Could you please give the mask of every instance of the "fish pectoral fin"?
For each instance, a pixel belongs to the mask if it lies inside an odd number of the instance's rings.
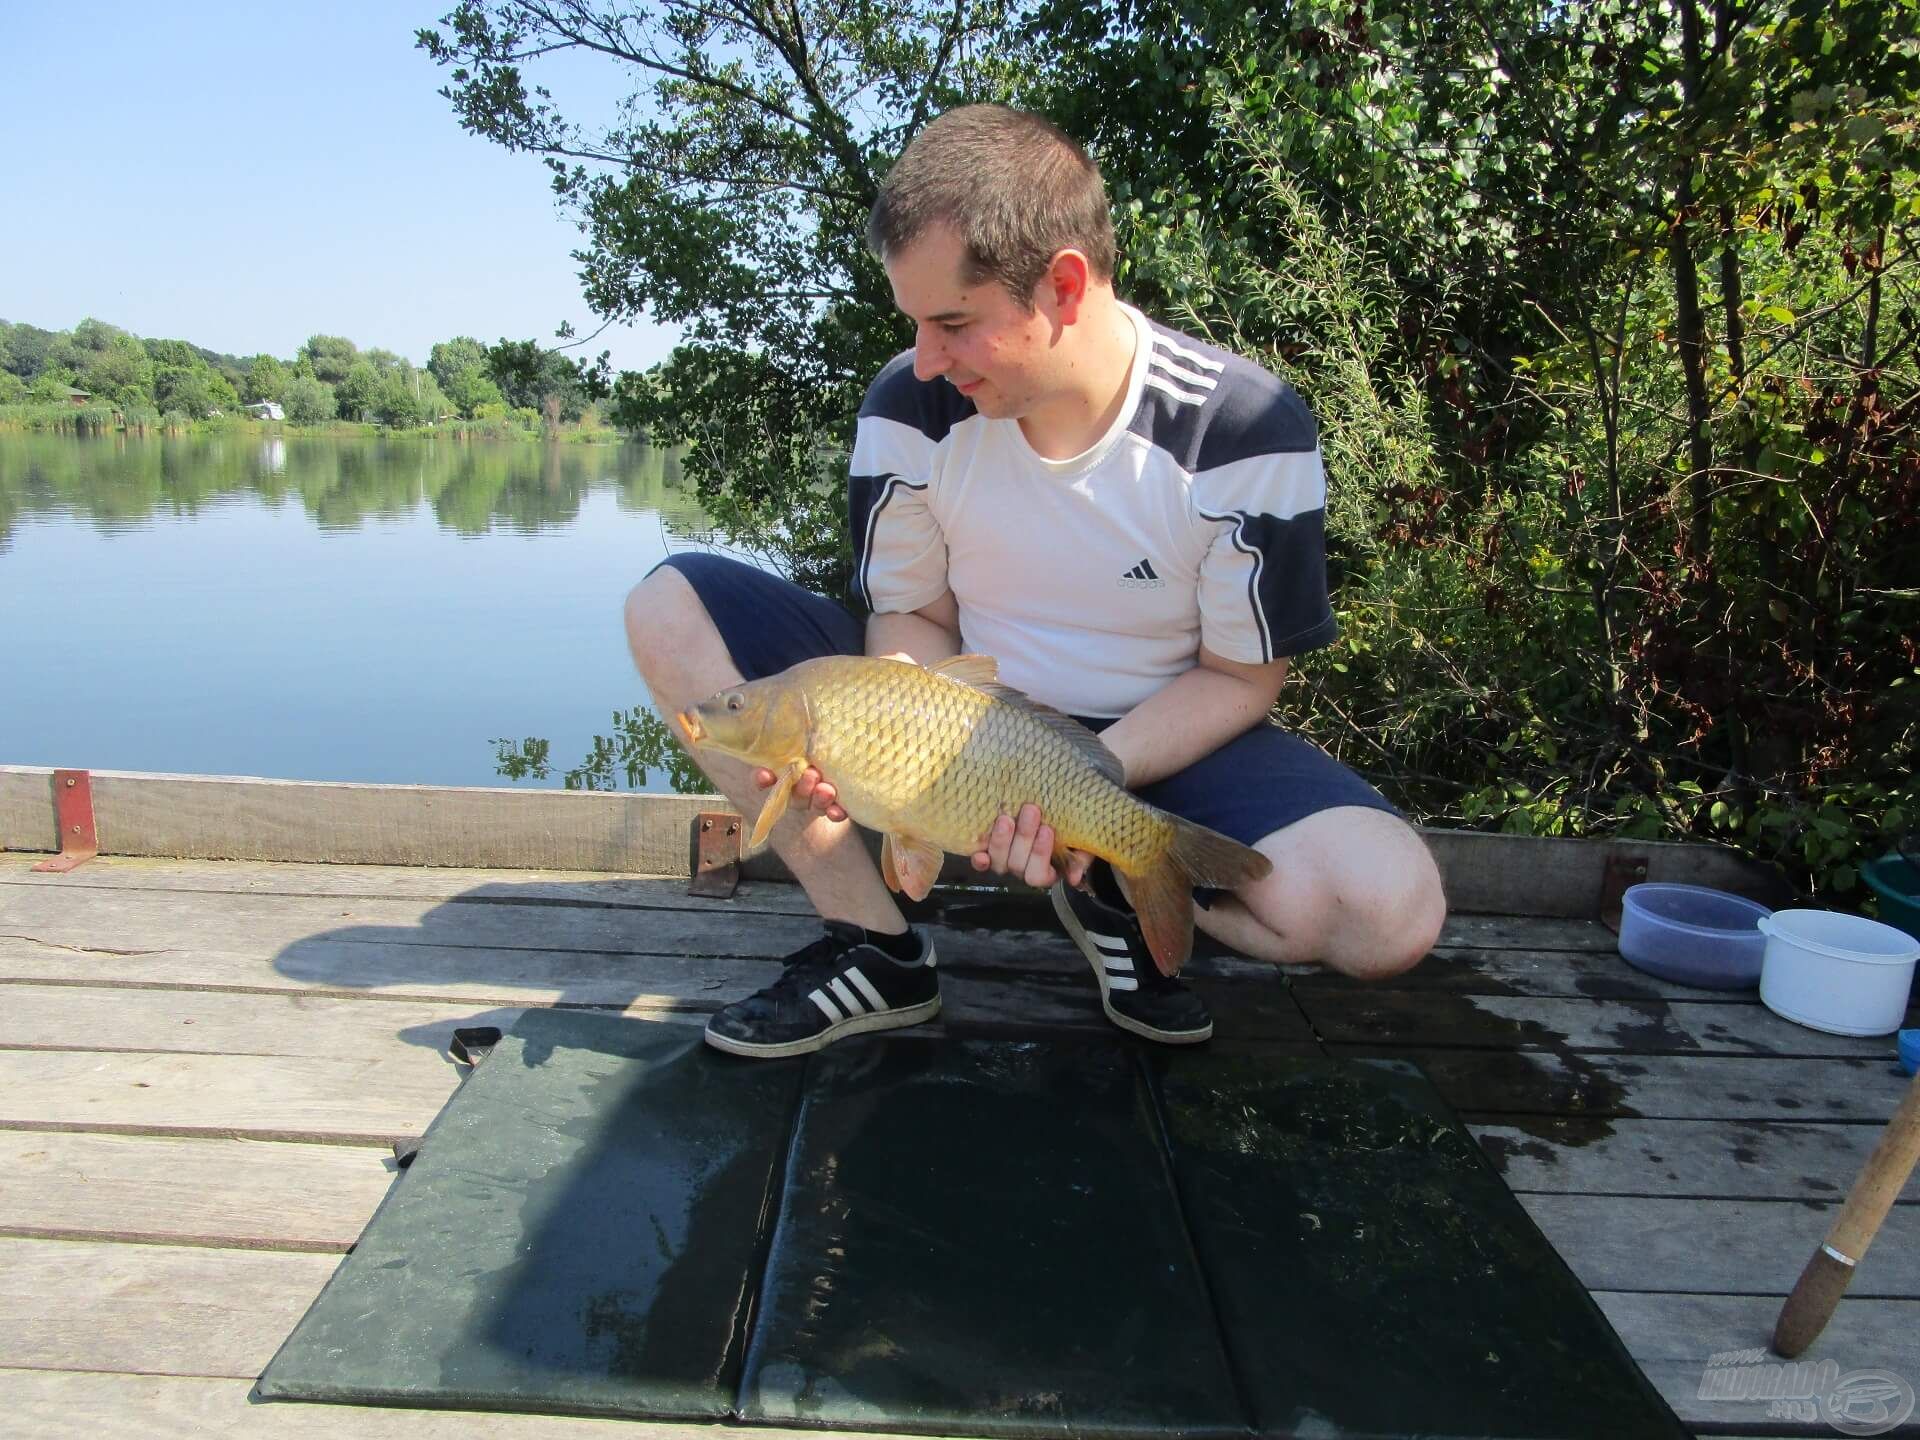
[[[749,850],[757,850],[766,842],[774,826],[787,810],[794,785],[806,768],[805,758],[791,762],[779,772],[775,784],[769,792],[753,828],[749,841]]]
[[[930,842],[896,832],[889,832],[882,838],[882,875],[892,889],[917,901],[925,899],[938,877],[944,861],[944,850]]]
[[[1127,894],[1135,910],[1146,943],[1158,969],[1167,976],[1177,975],[1188,959],[1192,945],[1194,907],[1191,880],[1170,856],[1152,869],[1141,873],[1124,872]]]
[[[932,673],[941,674],[969,685],[977,687],[998,683],[997,660],[992,656],[980,654],[963,654],[946,659],[926,667]]]

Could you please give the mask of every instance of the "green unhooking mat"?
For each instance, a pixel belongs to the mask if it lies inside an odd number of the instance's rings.
[[[356,1246],[260,1378],[262,1397],[990,1436],[1683,1438],[1684,1433],[1601,1315],[1425,1080],[1411,1066],[1165,1052],[1123,1040],[1000,1041],[887,1037],[851,1040],[801,1060],[751,1063],[709,1050],[695,1028],[566,1011],[529,1011],[462,1085]]]

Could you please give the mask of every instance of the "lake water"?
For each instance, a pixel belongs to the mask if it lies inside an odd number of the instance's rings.
[[[705,519],[670,454],[642,447],[456,442],[436,439],[227,436],[181,440],[0,434],[0,764],[403,783],[642,789],[702,788],[652,712],[627,650],[620,616],[626,591],[666,553],[709,545]]]

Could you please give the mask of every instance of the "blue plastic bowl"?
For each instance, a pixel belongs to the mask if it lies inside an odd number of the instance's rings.
[[[1903,1029],[1898,1032],[1897,1042],[1899,1062],[1904,1073],[1912,1077],[1920,1067],[1920,1029]]]
[[[1634,885],[1625,891],[1617,950],[1628,963],[1651,975],[1681,984],[1718,989],[1753,987],[1759,983],[1767,943],[1756,922],[1772,913],[1768,907],[1744,898],[1705,887],[1663,882]]]

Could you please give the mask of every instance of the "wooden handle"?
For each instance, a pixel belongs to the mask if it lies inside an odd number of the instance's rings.
[[[1807,1263],[1779,1315],[1771,1345],[1777,1353],[1792,1359],[1806,1349],[1825,1327],[1886,1214],[1904,1186],[1920,1155],[1920,1077],[1915,1078],[1856,1180],[1826,1238]]]

